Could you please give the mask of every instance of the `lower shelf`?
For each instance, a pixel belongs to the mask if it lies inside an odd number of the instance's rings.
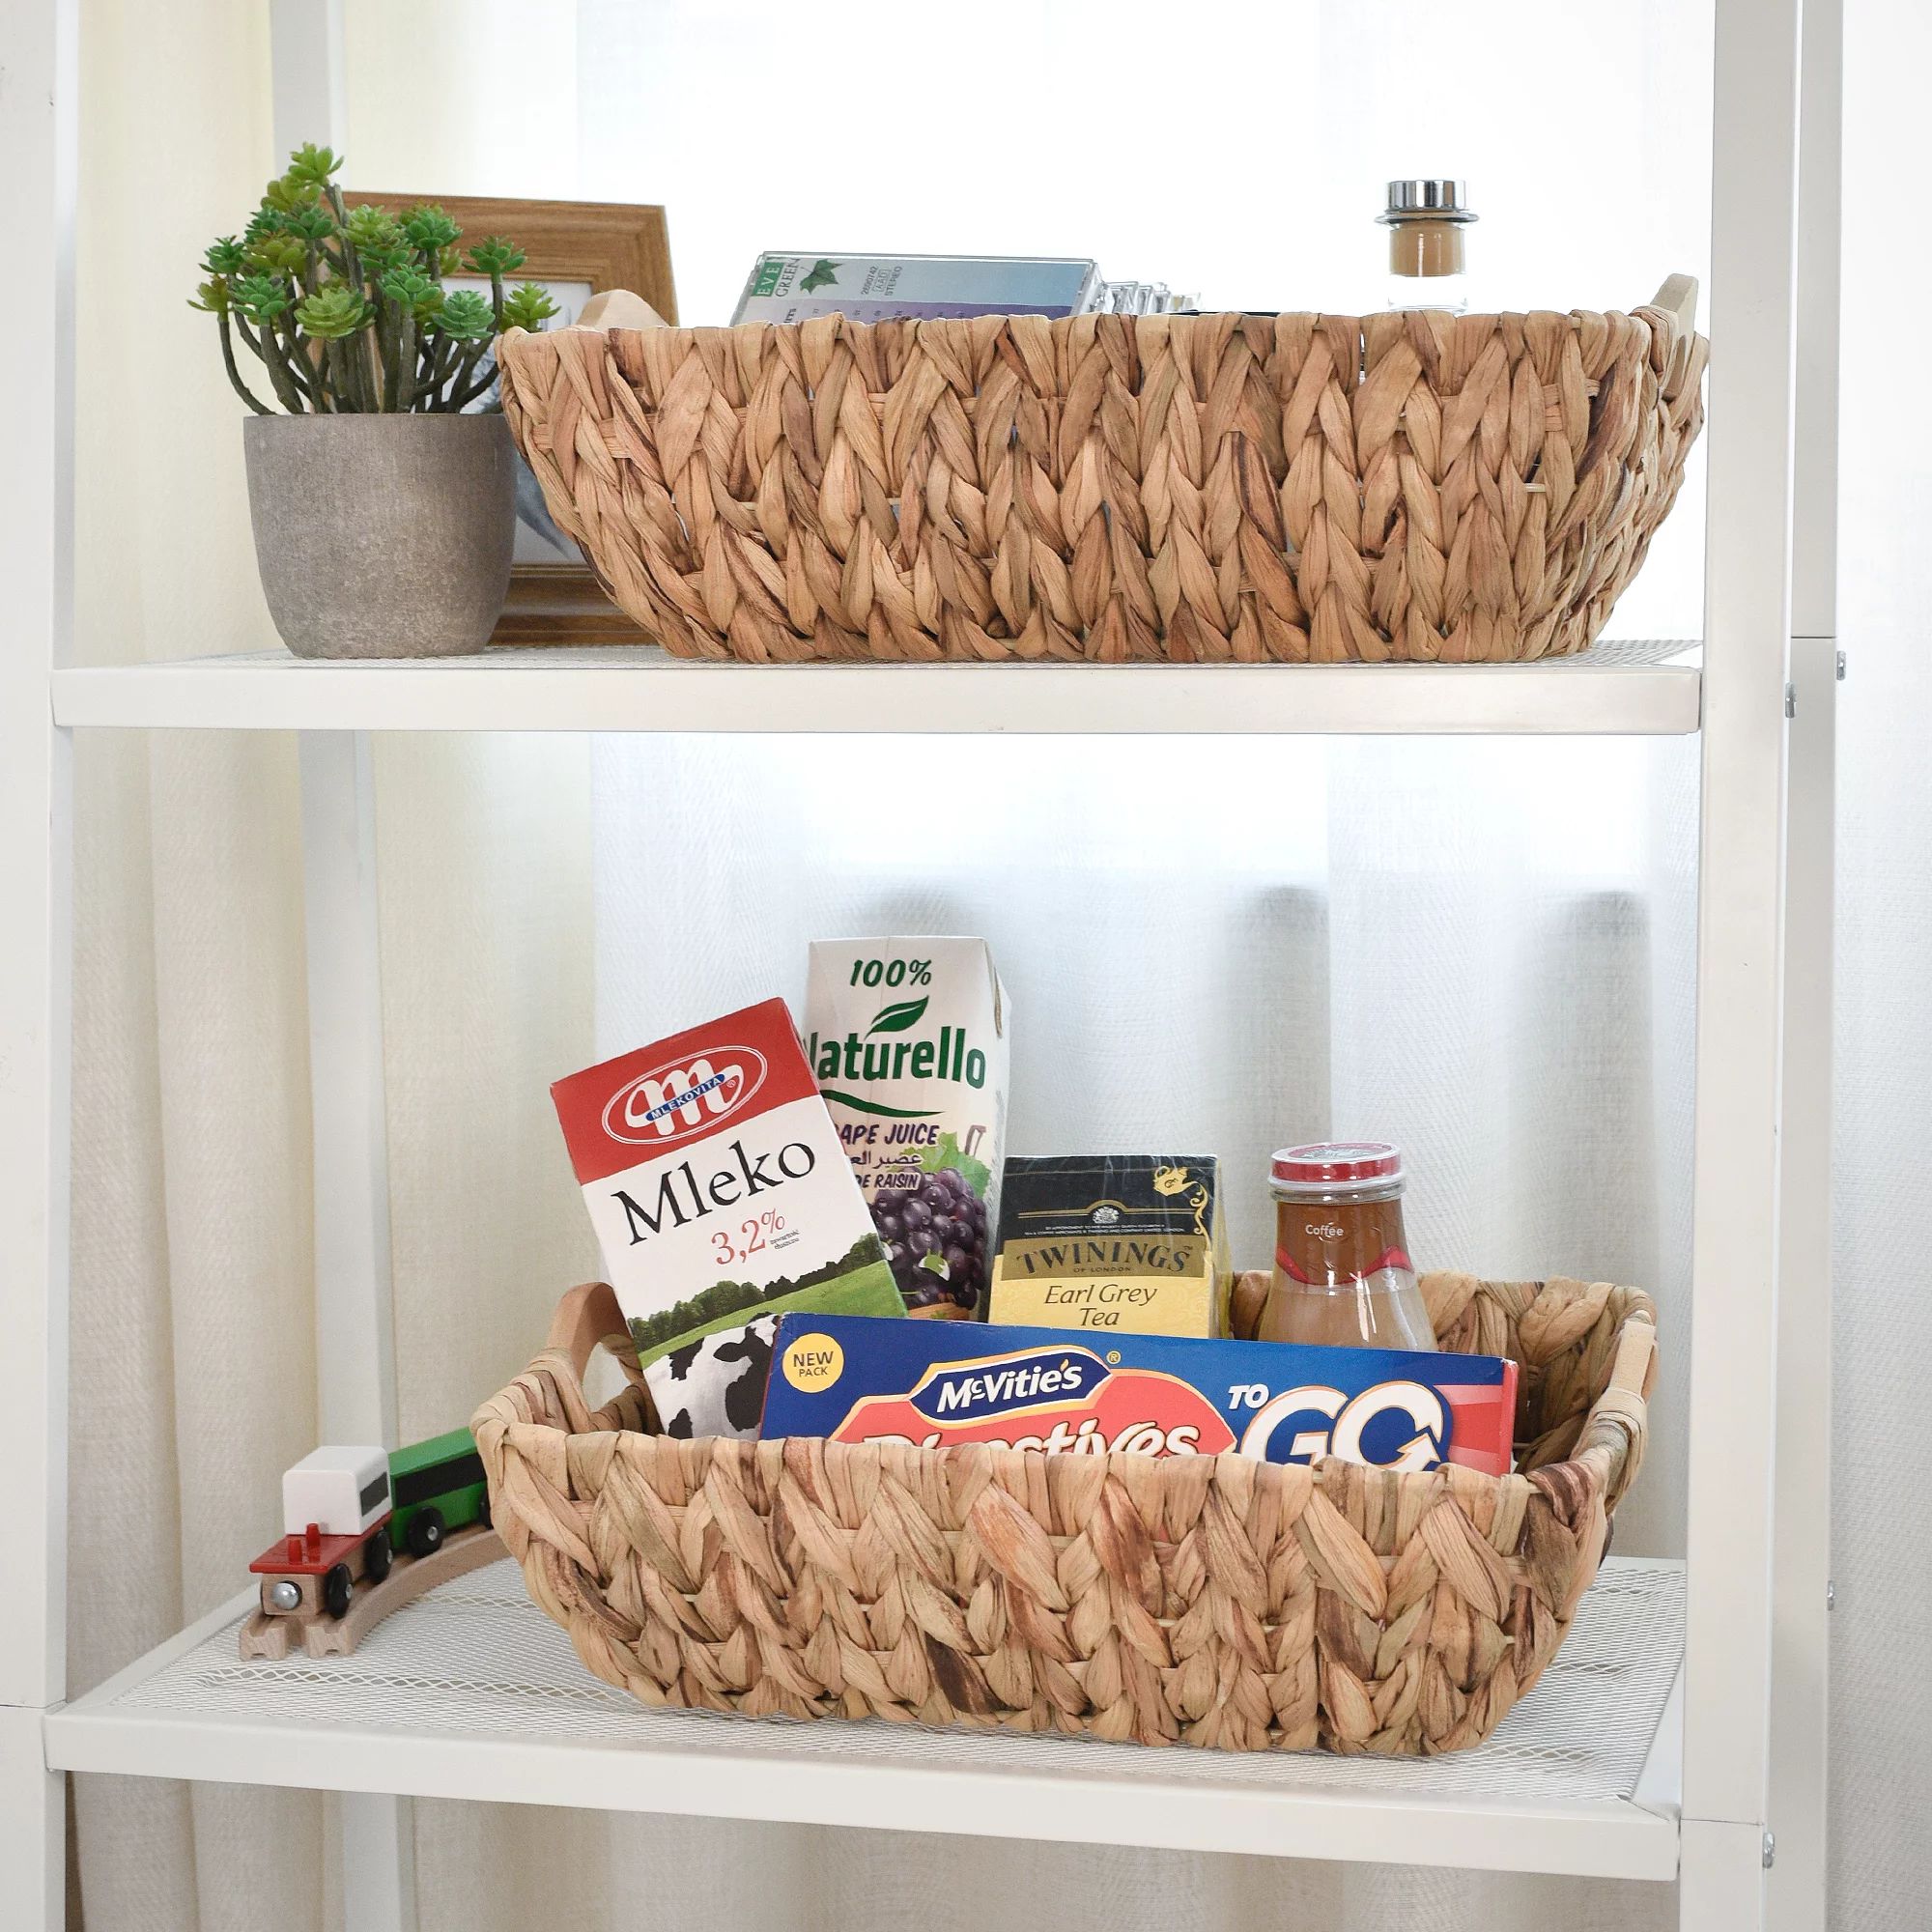
[[[1678,1698],[1684,1576],[1681,1564],[1611,1558],[1592,1588],[1554,1664],[1484,1748],[1431,1760],[1234,1753],[828,1721],[758,1723],[702,1713],[645,1710],[587,1674],[562,1633],[528,1602],[514,1564],[497,1562],[402,1607],[349,1659],[242,1662],[235,1629],[253,1598],[246,1594],[46,1720],[48,1763],[59,1770],[1106,1844],[1662,1880],[1677,1872]]]

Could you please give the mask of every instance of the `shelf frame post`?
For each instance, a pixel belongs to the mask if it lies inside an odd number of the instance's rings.
[[[1710,407],[1711,419],[1698,926],[1685,1735],[1680,1921],[1687,1931],[1762,1932],[1767,1922],[1763,1849],[1769,1819],[1778,1398],[1785,1356],[1780,1313],[1787,737],[1785,696],[1791,659],[1802,0],[1719,0],[1716,10]]]
[[[52,717],[52,674],[71,661],[72,620],[73,278],[77,170],[77,0],[23,0],[0,13],[0,68],[7,102],[0,116],[0,235],[16,291],[7,356],[0,359],[0,419],[8,424],[8,461],[0,467],[0,582],[6,584],[5,635],[0,637],[0,899],[8,918],[0,949],[0,1363],[6,1367],[7,1400],[0,1407],[0,1467],[7,1470],[9,1573],[0,1595],[0,1853],[13,1924],[57,1932],[65,1917],[65,1779],[48,1769],[44,1718],[66,1691],[68,1354],[70,1269],[72,738]]]
[[[372,755],[367,732],[304,731],[299,734],[310,1046],[319,1414],[326,1440],[397,1445],[397,1426]],[[278,158],[305,142],[346,149],[345,0],[272,0],[270,15],[273,129]],[[344,1921],[360,1932],[416,1932],[413,1807],[407,1798],[346,1792],[337,1799]]]
[[[1787,813],[1777,1409],[1768,1816],[1777,1850],[1765,1887],[1770,1932],[1825,1932],[1828,1906],[1829,1688],[1831,1561],[1833,1244],[1832,1190],[1836,717],[1840,669],[1836,611],[1843,0],[1804,0],[1801,56],[1791,688]]]

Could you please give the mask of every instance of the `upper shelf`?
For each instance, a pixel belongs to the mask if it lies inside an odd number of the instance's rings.
[[[253,1599],[243,1596],[46,1719],[47,1761],[54,1769],[1049,1840],[1662,1880],[1677,1872],[1681,1706],[1672,1690],[1682,1646],[1683,1567],[1675,1563],[1607,1559],[1543,1679],[1481,1748],[1429,1759],[1227,1752],[864,1723],[763,1723],[689,1711],[643,1709],[587,1673],[564,1634],[531,1604],[513,1564],[497,1562],[396,1610],[350,1658],[242,1662],[234,1626]]]
[[[673,659],[653,646],[506,649],[441,661],[304,661],[274,651],[53,672],[55,722],[68,726],[368,730],[1129,734],[1214,733],[1679,735],[1699,729],[1701,678],[1697,646],[1681,641],[1605,642],[1573,659],[1524,666],[1343,666],[976,664],[756,666]]]

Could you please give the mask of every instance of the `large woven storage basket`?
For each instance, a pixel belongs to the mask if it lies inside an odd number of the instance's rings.
[[[837,315],[797,326],[509,332],[497,344],[504,412],[559,525],[580,543],[613,601],[675,654],[750,660],[1505,661],[1573,653],[1594,640],[1675,497],[1700,420],[1705,344],[1690,327],[1695,283],[1673,277],[1653,306],[1618,313],[1027,317],[856,324]]]
[[[473,1418],[496,1522],[536,1603],[565,1628],[589,1669],[645,1702],[802,1718],[844,1716],[1091,1733],[1122,1741],[1418,1754],[1464,1748],[1485,1739],[1549,1662],[1603,1555],[1609,1517],[1641,1461],[1655,1332],[1653,1305],[1639,1291],[1561,1280],[1516,1285],[1436,1273],[1423,1285],[1443,1346],[1520,1361],[1519,1473],[1495,1479],[1456,1466],[1401,1474],[1326,1460],[1310,1466],[1264,1465],[1235,1455],[1193,1459],[735,1440],[657,1435],[612,1292],[599,1283],[565,1297],[544,1354]],[[582,1376],[600,1339],[623,1361],[630,1382],[605,1408],[586,1406]]]

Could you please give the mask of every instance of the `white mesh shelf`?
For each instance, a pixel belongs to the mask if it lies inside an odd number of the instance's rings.
[[[561,1632],[528,1602],[514,1565],[496,1563],[398,1610],[352,1658],[243,1663],[235,1652],[242,1599],[48,1720],[50,1761],[63,1769],[999,1835],[1663,1879],[1676,1871],[1674,1685],[1683,1635],[1683,1569],[1676,1563],[1609,1559],[1543,1681],[1482,1749],[1426,1761],[1232,1753],[840,1722],[753,1722],[708,1714],[644,1710],[588,1674]]]

